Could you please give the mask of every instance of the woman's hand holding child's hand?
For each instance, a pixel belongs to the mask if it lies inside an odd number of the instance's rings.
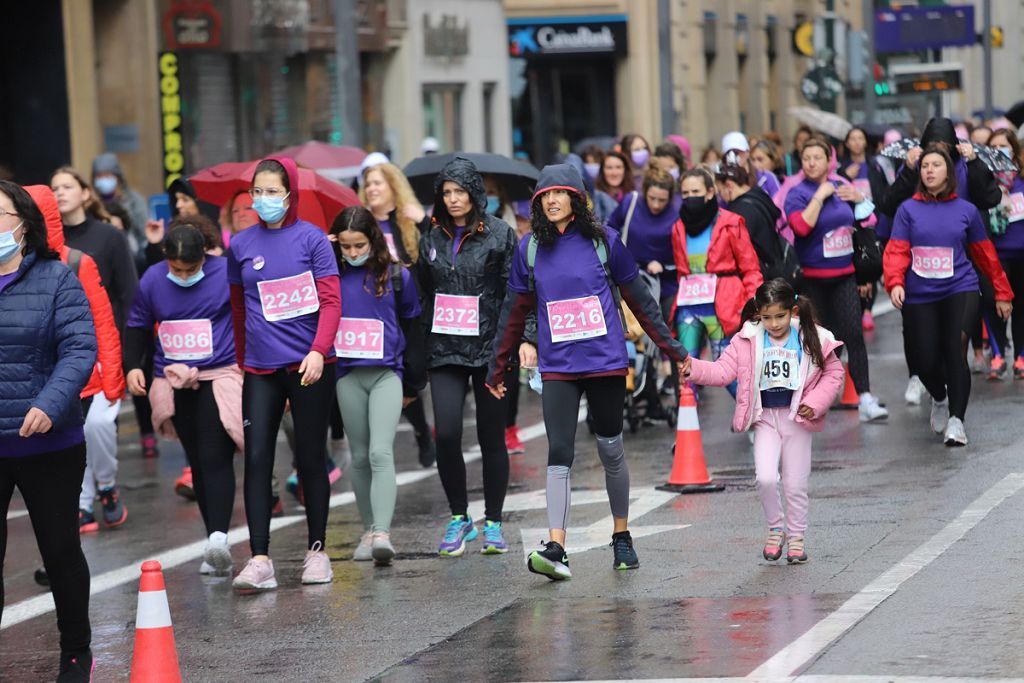
[[[798,411],[798,415],[804,418],[804,419],[811,420],[815,418],[815,413],[813,409],[806,405],[800,404]]]
[[[685,378],[689,378],[692,362],[692,357],[688,357],[678,364],[678,369],[681,376]]]

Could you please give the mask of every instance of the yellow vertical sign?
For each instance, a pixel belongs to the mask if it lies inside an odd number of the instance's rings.
[[[159,65],[161,108],[161,126],[163,145],[163,165],[165,188],[181,176],[184,168],[184,150],[181,130],[182,126],[180,84],[177,55],[172,52],[162,52],[159,57]]]

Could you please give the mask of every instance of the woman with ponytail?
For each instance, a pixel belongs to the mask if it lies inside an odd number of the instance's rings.
[[[689,358],[680,365],[681,373],[700,385],[725,386],[738,381],[733,430],[740,433],[753,429],[757,489],[760,496],[768,527],[767,540],[761,554],[766,560],[775,561],[782,556],[783,546],[788,539],[787,563],[804,563],[808,559],[805,549],[812,434],[823,429],[825,416],[843,385],[844,371],[836,353],[842,344],[827,330],[817,325],[814,308],[808,297],[798,297],[790,284],[780,278],[761,284],[745,311],[757,317],[747,320],[717,361],[711,362]],[[778,490],[780,463],[786,506],[784,516]]]

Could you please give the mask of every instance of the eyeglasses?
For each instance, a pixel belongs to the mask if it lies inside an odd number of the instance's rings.
[[[249,196],[255,200],[260,197],[266,197],[272,199],[283,198],[291,194],[282,188],[263,188],[253,187],[248,190]]]
[[[18,214],[4,210],[4,209],[0,208],[0,219],[1,219],[5,216],[19,217],[19,214]]]

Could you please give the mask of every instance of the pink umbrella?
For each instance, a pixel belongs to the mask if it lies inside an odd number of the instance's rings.
[[[315,140],[298,145],[287,147],[273,154],[292,158],[301,167],[310,168],[334,180],[339,180],[356,177],[359,173],[359,166],[368,153],[362,149],[349,146],[338,146]]]
[[[360,204],[358,197],[350,188],[330,180],[308,168],[299,168],[299,200],[298,213],[300,218],[326,230],[337,214],[346,207]],[[213,166],[198,172],[189,179],[196,191],[198,198],[220,206],[227,204],[238,191],[247,189],[251,185],[252,176],[258,161],[227,162]]]

